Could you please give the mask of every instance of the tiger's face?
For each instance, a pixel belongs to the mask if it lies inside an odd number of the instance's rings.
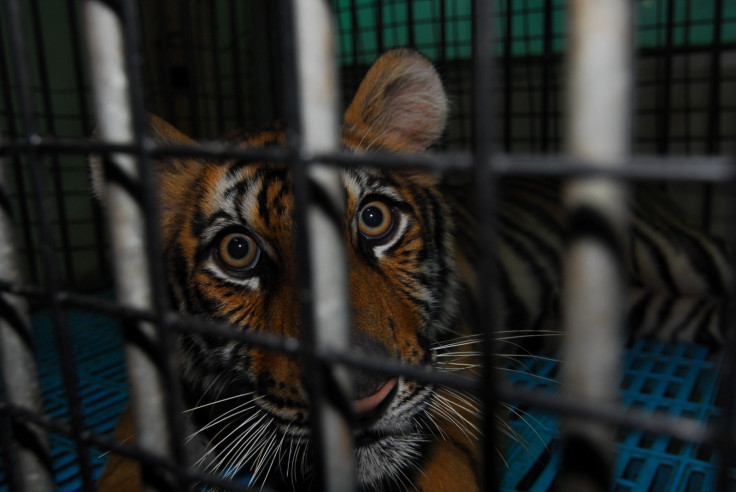
[[[165,257],[170,290],[179,310],[198,317],[229,323],[235,329],[298,338],[303,334],[295,244],[294,201],[289,169],[278,163],[211,162],[194,159],[170,159],[158,163]],[[440,331],[450,328],[456,316],[457,281],[451,241],[451,224],[435,178],[422,172],[349,167],[341,170],[345,214],[343,224],[348,263],[353,349],[421,365],[434,363],[432,344]],[[281,480],[288,486],[303,487],[309,482],[309,398],[304,388],[302,367],[298,358],[214,336],[187,334],[179,338],[182,379],[197,438],[206,446],[200,454],[201,466],[231,474],[242,468],[264,483]],[[344,144],[349,152],[365,152],[375,148],[397,152],[422,152],[438,138],[445,124],[447,101],[438,76],[429,62],[413,51],[393,50],[379,59],[369,72],[345,115]],[[353,409],[360,424],[354,433],[359,486],[375,491],[413,476],[435,423],[428,413],[436,391],[429,385],[408,379],[354,371]],[[160,119],[151,117],[151,135],[165,142],[192,142]],[[238,144],[249,147],[284,144],[284,134],[278,130],[240,139]]]

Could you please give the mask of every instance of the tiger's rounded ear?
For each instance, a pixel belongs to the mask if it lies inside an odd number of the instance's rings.
[[[418,52],[405,48],[389,50],[377,60],[367,73],[345,115],[345,139],[347,144],[357,148],[384,147],[394,151],[407,151],[411,152],[424,150],[437,141],[443,132],[446,123],[448,108],[448,100],[439,75],[429,60]]]
[[[176,144],[196,144],[193,140],[162,119],[149,113],[148,118],[148,136],[161,143]],[[92,154],[89,159],[92,192],[94,196],[104,202],[104,157],[98,154]],[[97,129],[93,134],[93,139],[97,139]]]

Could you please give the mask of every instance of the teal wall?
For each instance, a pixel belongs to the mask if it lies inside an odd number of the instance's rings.
[[[440,20],[444,4],[445,30],[445,59],[469,59],[471,55],[471,2],[467,0],[416,0],[409,2],[405,0],[333,0],[337,18],[340,46],[340,60],[345,64],[357,63],[368,64],[374,59],[380,45],[386,48],[408,44],[412,29],[415,43],[426,55],[435,60],[440,57],[441,24]],[[496,32],[499,37],[499,53],[505,52],[504,41],[506,35],[507,15],[511,14],[511,51],[514,56],[533,56],[544,54],[545,0],[498,0],[497,11],[499,15]],[[672,42],[674,47],[687,47],[706,46],[714,42],[716,34],[716,0],[675,0],[672,27]],[[664,48],[667,42],[668,0],[644,0],[633,2],[637,21],[636,40],[638,48]],[[551,28],[552,52],[559,53],[563,50],[566,17],[565,4],[562,0],[548,0],[552,7]],[[736,1],[723,0],[720,26],[722,43],[736,43]],[[383,29],[378,32],[379,16]]]

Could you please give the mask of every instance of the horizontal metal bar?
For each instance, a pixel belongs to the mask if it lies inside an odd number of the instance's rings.
[[[501,176],[533,175],[543,177],[588,176],[592,175],[636,181],[648,180],[718,182],[733,180],[736,176],[736,159],[729,155],[666,156],[634,155],[627,159],[624,166],[613,169],[590,168],[583,160],[559,154],[495,154],[490,161],[491,170]],[[473,165],[472,155],[467,152],[448,152],[420,155],[401,155],[377,152],[362,155],[328,154],[302,155],[301,160],[308,162],[318,162],[337,166],[354,165],[438,171],[449,173],[469,172]],[[237,159],[252,161],[288,162],[295,151],[288,148],[242,148],[215,142],[204,142],[199,145],[169,145],[156,143],[152,140],[145,140],[144,149],[153,157],[170,156],[208,157],[218,160]],[[94,153],[101,155],[135,153],[141,149],[132,144],[106,143],[84,139],[60,139],[41,137],[33,143],[20,139],[0,139],[0,155],[28,151],[31,147],[40,152],[56,152],[85,154]]]
[[[623,429],[636,429],[655,434],[667,435],[685,441],[701,444],[708,444],[712,441],[715,427],[694,419],[683,417],[674,417],[658,412],[647,412],[641,409],[625,407],[620,404],[595,402],[586,398],[578,397],[545,391],[520,389],[511,385],[504,384],[499,386],[498,393],[500,398],[504,401],[514,402],[545,409],[562,415],[592,420],[600,423],[617,426]],[[736,439],[736,433],[732,434],[731,439]]]
[[[507,384],[499,384],[497,391],[500,400],[547,410],[557,413],[590,419],[617,426],[623,429],[636,429],[660,435],[668,435],[675,438],[697,444],[713,443],[715,428],[709,424],[685,417],[674,417],[658,412],[649,412],[634,408],[626,408],[621,405],[597,403],[584,399],[541,390],[523,389]],[[160,463],[173,468],[173,461],[162,459],[160,455],[143,451],[120,443],[113,439],[87,431],[79,435],[83,441],[131,457],[141,456],[155,464]],[[14,418],[19,418],[44,427],[53,432],[69,435],[71,431],[70,423],[11,404],[0,402],[0,412],[6,412]],[[353,361],[348,358],[326,356],[327,359],[363,367],[360,361]],[[475,381],[473,385],[459,388],[476,394],[481,390],[480,381]],[[456,380],[471,379],[466,377],[450,377],[454,380],[445,386],[457,388]],[[426,370],[425,379],[429,380],[435,374]],[[366,368],[372,369],[374,366],[372,357],[371,362]],[[736,440],[736,433],[732,433],[731,439]],[[417,366],[405,366],[408,370]],[[209,475],[202,475],[210,479]],[[443,373],[448,376],[454,375]]]

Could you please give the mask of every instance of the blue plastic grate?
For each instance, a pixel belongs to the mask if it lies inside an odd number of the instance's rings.
[[[68,322],[72,332],[72,340],[79,386],[79,392],[85,424],[92,431],[99,433],[110,433],[127,401],[128,393],[125,374],[121,332],[118,324],[113,318],[78,310],[68,310]],[[49,416],[69,422],[69,407],[61,373],[50,312],[41,311],[33,315],[32,320],[43,395],[44,409]],[[74,441],[68,437],[53,433],[49,437],[52,448],[53,467],[59,492],[71,492],[81,489],[80,471]],[[101,472],[105,458],[100,450],[92,448],[90,454],[95,475]],[[0,462],[0,492],[6,492],[5,475],[2,462]]]
[[[707,422],[719,417],[720,412],[715,403],[720,358],[702,347],[639,341],[626,352],[621,398],[626,406],[666,412],[671,415],[683,415]],[[70,309],[68,322],[72,328],[74,350],[85,422],[93,432],[111,433],[127,399],[121,335],[117,322],[106,316]],[[638,430],[617,433],[618,451],[613,491],[692,492],[711,489],[716,470],[714,457],[697,445],[660,436],[651,436]],[[508,466],[501,485],[503,492],[519,491],[542,492],[552,487],[558,475],[560,442],[557,417],[550,413],[516,406],[511,411],[510,424],[516,435],[505,457]],[[55,418],[68,419],[68,406],[58,362],[49,312],[39,312],[33,316],[33,320],[46,412]],[[549,391],[558,391],[557,374],[559,364],[553,359],[529,357],[519,359],[508,373],[508,380],[515,385]],[[50,437],[53,450],[54,469],[60,492],[79,490],[81,482],[74,442],[67,437],[54,434]],[[101,471],[105,459],[102,453],[93,449],[91,455],[96,474]],[[8,488],[3,485],[5,476],[0,462],[0,492]],[[732,480],[736,491],[736,474]]]
[[[625,406],[661,412],[674,416],[685,416],[709,423],[722,414],[715,403],[718,384],[718,369],[721,357],[704,347],[646,341],[639,341],[626,351],[620,397]],[[712,489],[717,470],[714,457],[702,447],[665,436],[654,436],[635,429],[617,432],[618,456],[614,470],[615,483],[612,490],[616,492],[692,492]],[[518,434],[518,441],[512,444],[507,455],[508,467],[503,477],[501,487],[504,492],[519,491],[542,492],[552,489],[558,474],[559,462],[560,436],[557,417],[547,412],[517,408],[510,417],[510,424]],[[526,364],[530,375],[515,371],[508,374],[508,381],[521,387],[557,391],[556,374],[558,365],[554,360],[532,359]],[[732,472],[731,479],[736,491],[736,473]]]

